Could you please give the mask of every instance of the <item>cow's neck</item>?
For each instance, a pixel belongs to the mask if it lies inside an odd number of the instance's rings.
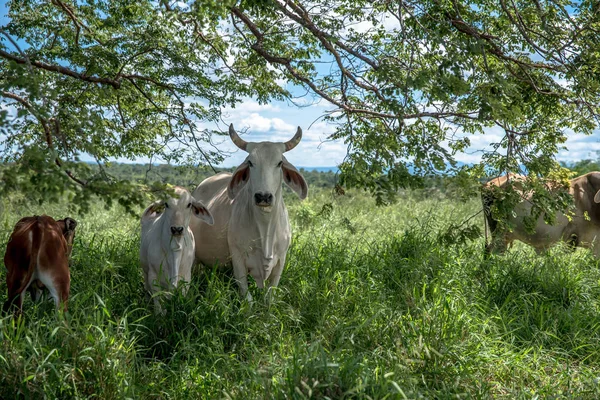
[[[259,234],[260,245],[263,255],[266,260],[272,260],[274,253],[274,248],[277,230],[280,223],[282,213],[284,212],[284,205],[280,190],[274,196],[271,212],[267,213],[264,212],[252,202],[252,198],[248,196],[248,219],[249,223],[254,224]]]

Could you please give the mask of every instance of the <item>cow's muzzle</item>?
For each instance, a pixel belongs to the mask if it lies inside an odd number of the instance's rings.
[[[255,204],[260,207],[268,207],[272,206],[273,200],[273,195],[270,193],[266,193],[258,192],[254,194],[255,202]]]
[[[184,228],[180,226],[173,226],[170,228],[173,236],[181,236],[183,233]]]

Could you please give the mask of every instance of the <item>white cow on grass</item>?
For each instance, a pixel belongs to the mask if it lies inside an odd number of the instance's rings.
[[[307,183],[297,169],[286,160],[283,153],[292,149],[300,142],[302,135],[300,127],[292,139],[284,143],[263,142],[257,143],[246,142],[238,136],[231,124],[229,132],[232,141],[241,149],[249,153],[246,159],[233,173],[220,173],[203,181],[193,192],[193,196],[203,202],[214,216],[214,225],[209,226],[192,221],[191,226],[196,243],[196,258],[205,265],[212,265],[216,263],[227,264],[231,262],[242,295],[252,302],[248,287],[247,275],[250,274],[255,280],[259,288],[263,288],[265,280],[269,286],[277,286],[286,260],[286,255],[291,239],[291,232],[287,212],[282,195],[282,183],[286,184],[302,199],[306,198],[308,191]]]
[[[213,218],[211,214],[203,204],[190,195],[186,189],[179,187],[174,187],[175,196],[164,201],[158,201],[149,206],[144,212],[141,219],[141,246],[140,253],[141,265],[144,272],[145,288],[153,296],[156,313],[163,313],[159,300],[155,294],[161,290],[170,290],[177,287],[181,279],[190,283],[192,266],[194,261],[195,243],[193,234],[189,227],[192,215],[207,224],[213,224]]]

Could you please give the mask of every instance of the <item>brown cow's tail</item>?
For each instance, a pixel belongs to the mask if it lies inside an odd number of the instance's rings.
[[[491,212],[491,208],[494,202],[494,197],[492,192],[488,188],[483,187],[481,193],[482,202],[483,208],[485,227],[485,254],[488,255],[491,253],[491,248],[493,244],[494,236],[498,223],[492,216]],[[491,238],[488,242],[487,230],[489,228]]]
[[[32,236],[30,258],[29,262],[27,280],[23,284],[22,290],[25,290],[27,285],[30,280],[32,275],[35,270],[37,265],[38,255],[40,251],[42,240],[43,231],[38,220],[31,226],[32,232]]]

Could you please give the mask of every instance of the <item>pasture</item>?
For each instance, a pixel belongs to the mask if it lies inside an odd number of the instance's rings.
[[[23,321],[0,318],[0,398],[42,398],[225,398],[246,399],[279,398],[511,398],[560,397],[597,398],[600,394],[600,273],[597,262],[586,249],[570,252],[560,246],[539,257],[525,245],[517,245],[504,256],[483,259],[484,238],[454,243],[442,240],[451,224],[459,223],[481,209],[479,198],[464,201],[432,190],[403,192],[395,205],[377,208],[371,198],[355,191],[339,198],[324,190],[311,192],[304,203],[290,195],[286,199],[294,236],[281,282],[269,303],[252,281],[250,287],[255,300],[251,306],[241,299],[231,273],[218,268],[195,269],[187,297],[177,295],[163,303],[167,316],[153,315],[152,303],[145,298],[139,261],[139,221],[116,206],[107,210],[100,204],[87,216],[70,215],[79,221],[71,263],[71,297],[66,318],[56,314],[50,300],[34,305],[27,296]],[[68,215],[66,209],[54,205],[34,206],[15,205],[4,198],[1,219],[0,247],[2,254],[13,226],[20,216],[44,213],[61,218]],[[0,270],[0,291],[6,299],[5,269]],[[483,228],[482,214],[469,221]]]

